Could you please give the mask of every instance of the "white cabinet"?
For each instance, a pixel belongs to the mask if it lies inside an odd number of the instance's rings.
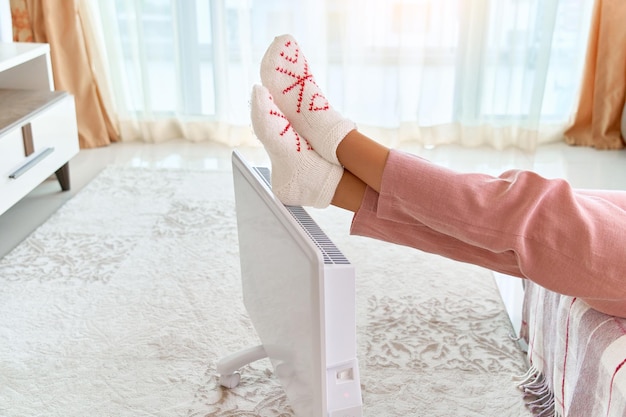
[[[79,150],[75,108],[73,96],[65,92],[54,92],[48,44],[0,43],[0,215],[52,174],[56,174],[63,191],[69,189],[69,161]]]

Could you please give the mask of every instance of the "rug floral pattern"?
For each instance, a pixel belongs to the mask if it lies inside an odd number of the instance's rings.
[[[111,166],[0,262],[0,415],[101,416],[252,416],[285,417],[294,415],[267,359],[245,366],[240,385],[230,390],[220,388],[215,371],[216,362],[223,356],[259,343],[242,303],[231,172],[158,170]],[[489,271],[408,249],[349,235],[350,214],[334,209],[310,211],[316,220],[357,269],[358,348],[365,416],[529,416],[513,378],[526,369],[525,356],[509,336],[512,330]]]

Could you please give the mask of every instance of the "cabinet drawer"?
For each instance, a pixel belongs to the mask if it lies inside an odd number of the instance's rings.
[[[78,152],[78,137],[73,96],[66,94],[16,122],[9,130],[5,129],[0,135],[0,214],[53,174]],[[26,155],[32,152],[30,156]]]

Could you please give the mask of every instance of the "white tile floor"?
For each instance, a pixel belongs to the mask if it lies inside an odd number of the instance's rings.
[[[83,150],[71,161],[70,167],[72,191],[62,193],[55,179],[48,180],[0,217],[0,257],[4,256],[101,171],[106,166],[112,164],[133,166],[230,170],[230,158],[232,149],[220,145],[182,141],[172,141],[158,144],[123,143],[97,149]],[[429,149],[416,146],[403,146],[402,149],[418,154],[439,164],[461,171],[474,171],[497,175],[506,170],[515,168],[533,170],[545,176],[566,178],[576,187],[583,188],[626,189],[626,151],[599,151],[589,148],[577,148],[558,143],[543,146],[533,153],[512,149],[501,151],[488,148],[462,148],[454,146],[445,146]],[[496,275],[504,300],[516,323],[519,310],[520,281]],[[240,148],[241,153],[254,165],[267,166],[270,162],[262,148]]]

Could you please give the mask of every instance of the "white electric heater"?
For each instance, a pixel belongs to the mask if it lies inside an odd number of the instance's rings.
[[[220,360],[217,366],[221,385],[231,389],[239,383],[239,367],[268,356],[294,412],[299,417],[362,417],[362,400],[356,348],[355,272],[353,267],[303,208],[299,206],[285,206],[272,194],[268,169],[251,167],[238,151],[234,151],[232,158],[244,304],[262,344],[236,353]]]

